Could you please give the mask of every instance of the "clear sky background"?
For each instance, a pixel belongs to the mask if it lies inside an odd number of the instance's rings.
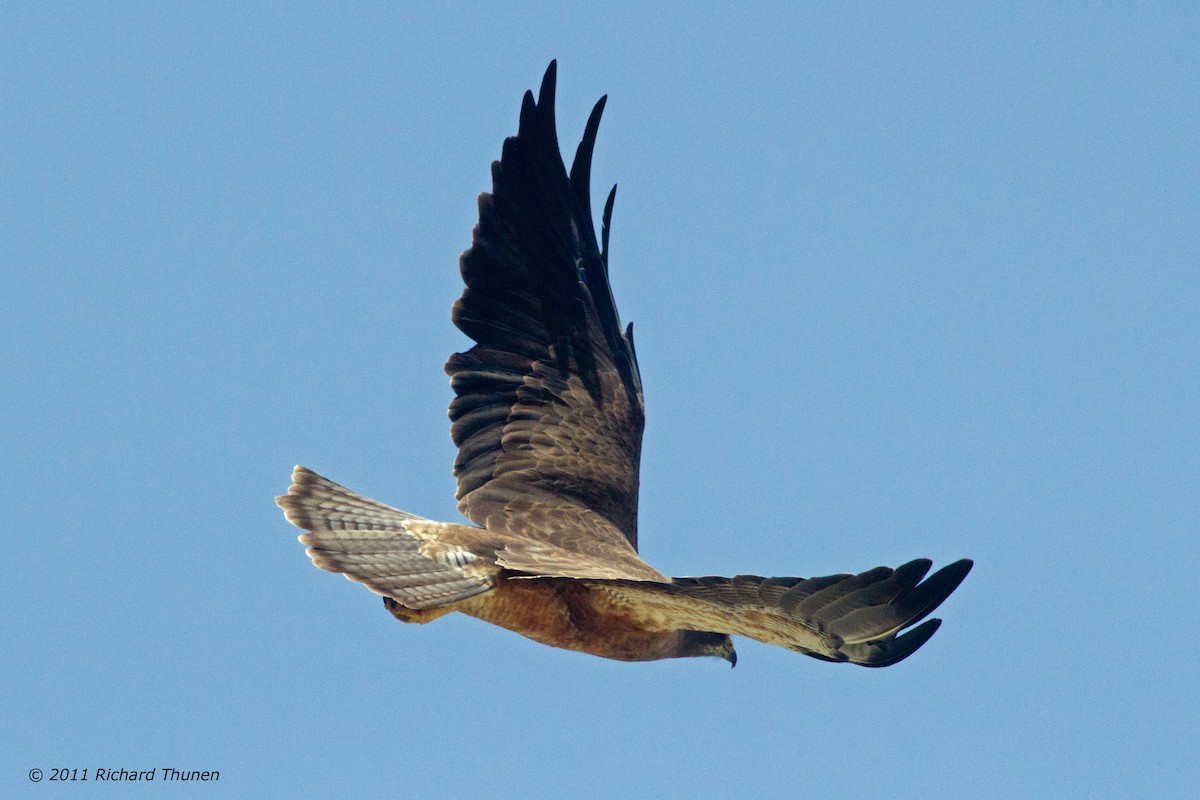
[[[604,4],[409,5],[86,4],[9,3],[0,12],[1,515],[7,565],[1,585],[0,796],[142,795],[138,787],[31,785],[31,768],[219,769],[219,785],[157,787],[200,797],[918,797],[931,798],[1192,797],[1200,770],[1200,545],[1200,13],[1195,4],[1087,4],[1047,12],[1041,3],[892,6]],[[975,571],[942,608],[944,627],[914,658],[885,671],[836,666],[742,639],[737,670],[714,658],[627,665],[548,648],[458,614],[424,627],[399,625],[367,590],[313,568],[273,500],[300,462],[360,491],[426,517],[456,521],[443,361],[467,343],[448,320],[461,286],[456,267],[505,136],[515,133],[520,99],[557,57],[560,143],[572,154],[592,103],[610,94],[596,152],[595,203],[617,181],[611,273],[622,318],[635,322],[648,411],[640,512],[643,557],[669,574],[825,574],[926,557],[976,559]]]

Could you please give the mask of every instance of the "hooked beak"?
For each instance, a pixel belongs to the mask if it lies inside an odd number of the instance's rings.
[[[737,654],[732,645],[727,652],[721,656],[731,664],[731,668],[736,667],[737,661]]]

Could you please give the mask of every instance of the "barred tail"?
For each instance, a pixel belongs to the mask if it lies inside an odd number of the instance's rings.
[[[421,610],[442,606],[489,590],[494,584],[495,564],[460,545],[437,540],[439,531],[453,526],[433,522],[364,497],[303,467],[296,466],[288,493],[275,499],[291,523],[309,532],[299,537],[315,566],[327,571],[336,572],[409,609]]]

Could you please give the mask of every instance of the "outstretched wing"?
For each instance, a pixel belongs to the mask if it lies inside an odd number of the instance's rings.
[[[452,310],[452,322],[478,344],[451,357],[446,365],[456,396],[449,408],[452,437],[459,450],[455,465],[460,510],[474,522],[490,529],[513,528],[515,516],[562,517],[569,534],[622,551],[636,550],[638,471],[644,417],[642,393],[630,327],[623,334],[607,278],[607,240],[613,193],[605,207],[601,248],[597,243],[590,208],[589,179],[592,150],[605,98],[593,109],[569,175],[560,156],[554,118],[555,62],[548,67],[537,100],[525,93],[517,136],[505,140],[501,160],[492,164],[493,191],[479,196],[479,218],[471,246],[459,260],[466,288]],[[571,524],[581,511],[589,518],[585,525]],[[558,526],[548,525],[546,535],[553,541]]]
[[[972,568],[968,558],[952,563],[922,581],[932,564],[928,559],[917,559],[897,568],[880,567],[855,575],[843,574],[813,578],[765,578],[758,576],[675,578],[668,584],[643,581],[592,582],[624,604],[645,625],[665,629],[688,629],[741,635],[830,661],[849,662],[870,667],[883,667],[899,662],[920,648],[939,628],[941,620],[933,619],[917,625],[954,591]],[[914,625],[918,626],[904,634],[899,633]]]

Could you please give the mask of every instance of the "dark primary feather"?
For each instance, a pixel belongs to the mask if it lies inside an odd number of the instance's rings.
[[[554,497],[554,505],[577,505],[597,514],[636,548],[638,472],[644,415],[640,378],[631,341],[622,331],[607,277],[606,255],[597,244],[589,198],[591,156],[605,99],[595,104],[569,175],[560,156],[554,117],[555,63],[546,72],[537,101],[527,91],[522,105],[518,134],[505,140],[501,160],[492,164],[493,189],[479,198],[480,217],[471,246],[459,260],[466,288],[452,309],[452,322],[477,343],[469,351],[453,355],[446,365],[456,396],[450,407],[453,440],[460,450],[455,464],[460,509],[475,523],[487,526],[489,517],[512,514],[511,502],[518,498]],[[604,213],[605,251],[612,195]]]

